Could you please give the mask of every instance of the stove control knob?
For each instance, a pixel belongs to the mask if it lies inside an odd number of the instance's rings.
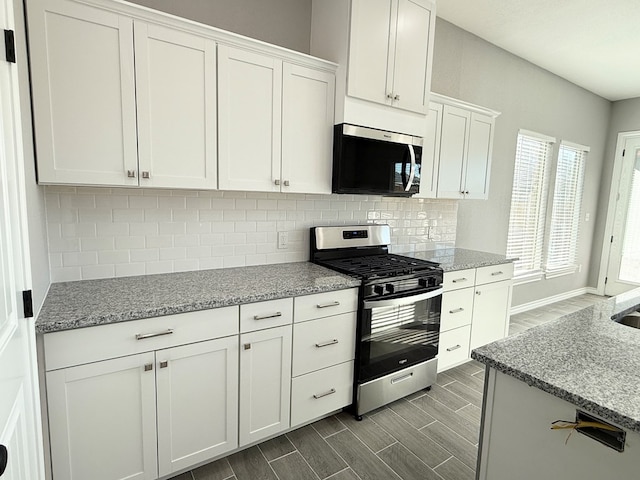
[[[382,286],[380,285],[375,285],[374,288],[374,293],[378,295],[382,295],[384,294],[384,290]]]
[[[385,287],[387,291],[388,292],[392,294],[393,294],[395,290],[395,286],[392,284],[387,284]]]
[[[429,282],[427,278],[420,278],[418,282],[420,287],[427,287],[429,286]]]

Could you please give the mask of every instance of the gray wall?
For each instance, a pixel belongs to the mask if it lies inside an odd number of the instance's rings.
[[[311,0],[154,0],[130,0],[131,2],[159,10],[260,40],[308,54],[310,47],[311,7]]]
[[[439,18],[436,23],[436,30],[432,85],[432,91],[488,107],[502,112],[496,123],[489,199],[485,201],[464,200],[459,202],[458,215],[457,246],[505,254],[506,247],[517,132],[520,127],[566,140],[590,146],[585,182],[584,199],[579,245],[579,261],[583,271],[574,274],[514,287],[513,306],[595,284],[588,284],[590,254],[601,174],[611,106],[610,102],[568,82]],[[584,222],[586,212],[591,214],[591,221]]]
[[[618,179],[612,179],[618,132],[640,131],[640,98],[636,98],[614,102],[612,105],[610,121],[603,164],[597,212],[597,221],[595,227],[591,257],[591,269],[589,273],[589,285],[596,286],[600,272],[600,264],[604,238],[610,233],[605,231],[609,197],[613,181],[617,187]]]

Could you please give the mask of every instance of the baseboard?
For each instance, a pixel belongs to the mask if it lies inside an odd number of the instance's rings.
[[[588,293],[593,294],[597,294],[596,288],[586,287],[566,292],[527,303],[511,307],[510,314],[513,315],[521,313],[557,302]]]

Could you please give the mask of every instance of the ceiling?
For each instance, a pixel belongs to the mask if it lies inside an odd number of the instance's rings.
[[[436,12],[438,16],[498,46],[611,101],[640,97],[640,0],[437,0]]]

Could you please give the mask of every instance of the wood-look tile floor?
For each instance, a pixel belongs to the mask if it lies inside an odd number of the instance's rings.
[[[421,391],[368,414],[359,422],[347,413],[340,413],[270,440],[176,477],[171,480],[410,480],[474,480],[484,380],[484,367],[474,360],[437,375],[437,382],[430,391]],[[584,295],[512,316],[510,324],[510,334],[514,334],[592,304],[602,298],[594,295]]]

